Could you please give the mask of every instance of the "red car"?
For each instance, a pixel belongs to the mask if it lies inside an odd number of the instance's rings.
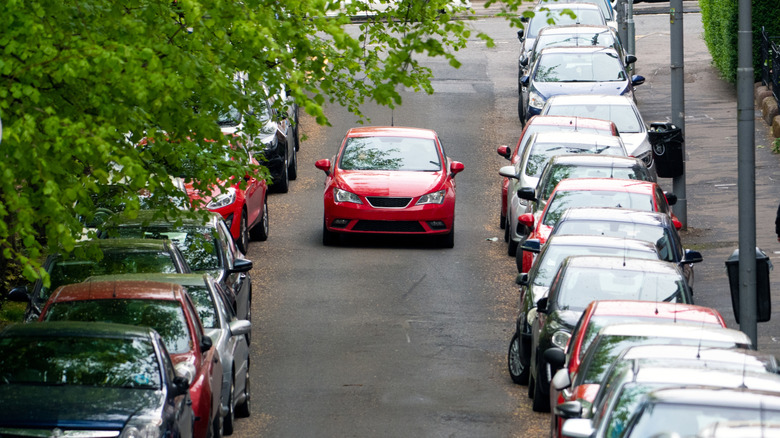
[[[389,234],[428,235],[438,237],[445,248],[454,246],[455,175],[464,169],[464,164],[447,158],[440,140],[434,130],[403,127],[362,127],[349,129],[334,159],[319,159],[314,165],[326,173],[324,198],[323,245],[338,244],[339,234]]]
[[[191,199],[203,199],[206,209],[220,214],[224,219],[240,251],[246,255],[250,240],[264,241],[268,238],[269,230],[269,222],[267,204],[267,183],[263,178],[259,178],[255,171],[249,170],[250,166],[255,166],[259,165],[258,161],[242,146],[239,150],[242,154],[246,154],[247,172],[244,178],[245,186],[242,190],[239,182],[231,180],[220,182],[227,189],[223,192],[221,186],[214,186],[209,194],[196,191],[191,182],[185,185],[187,192]]]
[[[611,121],[581,117],[537,115],[527,121],[521,133],[515,150],[505,145],[499,146],[496,153],[510,161],[514,165],[519,161],[529,140],[534,133],[552,131],[570,131],[619,136],[616,125]],[[504,229],[506,225],[507,207],[507,196],[509,184],[509,178],[502,178],[500,228]]]
[[[567,372],[571,377],[577,374],[585,351],[601,328],[610,324],[637,322],[673,322],[720,327],[727,327],[721,314],[715,309],[690,304],[621,300],[603,300],[593,302],[587,307],[574,329],[566,347],[565,358],[565,368],[558,372]],[[559,392],[552,384],[550,388],[550,400],[553,407],[564,402],[583,399],[592,402],[598,390],[598,385],[584,384],[574,388],[568,388]],[[552,436],[559,436],[563,419],[554,413],[553,408]]]
[[[220,408],[222,381],[222,364],[210,337],[206,335],[193,302],[181,285],[146,281],[90,281],[60,287],[50,296],[38,321],[99,321],[151,327],[161,335],[178,373],[189,378],[193,412],[195,416],[194,436],[200,438],[209,436],[220,437],[222,430],[222,415]]]
[[[674,195],[664,193],[656,183],[647,181],[613,179],[604,178],[563,179],[552,192],[538,222],[535,222],[533,213],[526,213],[519,216],[519,224],[527,227],[532,230],[527,239],[539,239],[540,244],[544,244],[561,215],[569,208],[584,207],[610,207],[623,208],[644,211],[654,211],[668,214],[676,221],[675,226],[680,223],[669,210],[669,205],[673,205],[677,199]],[[522,266],[521,273],[528,272],[534,260],[534,253],[518,250],[518,257],[522,257]],[[521,190],[518,195],[534,197]]]

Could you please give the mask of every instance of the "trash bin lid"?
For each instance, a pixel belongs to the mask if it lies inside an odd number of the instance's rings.
[[[759,260],[764,260],[769,258],[765,252],[763,251],[758,247],[756,247],[756,259]],[[734,263],[738,262],[739,258],[739,249],[735,249],[731,256],[727,259],[727,263],[730,262],[734,262]]]

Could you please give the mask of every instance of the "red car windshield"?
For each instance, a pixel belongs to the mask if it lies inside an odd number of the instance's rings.
[[[356,137],[348,139],[341,156],[340,168],[344,170],[370,170],[393,171],[438,171],[442,170],[441,159],[435,141],[431,139],[387,136],[389,137]]]
[[[652,196],[648,194],[619,191],[597,190],[569,190],[555,192],[548,204],[542,220],[543,224],[551,227],[555,225],[566,210],[570,208],[585,207],[610,207],[623,208],[644,211],[655,211],[655,207]]]

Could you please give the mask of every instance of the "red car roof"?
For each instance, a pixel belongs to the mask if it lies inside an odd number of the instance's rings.
[[[382,126],[378,126],[374,127],[360,127],[352,128],[347,132],[346,137],[389,136],[410,137],[419,138],[435,139],[436,135],[435,131],[429,129],[406,127]]]
[[[53,293],[46,306],[56,302],[102,299],[149,299],[160,300],[183,301],[182,295],[184,290],[180,285],[160,282],[133,280],[135,281],[103,281],[79,283],[62,286]]]

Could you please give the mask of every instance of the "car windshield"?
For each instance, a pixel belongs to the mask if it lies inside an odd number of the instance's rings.
[[[65,301],[52,303],[43,318],[48,321],[111,322],[115,323],[150,327],[157,331],[163,339],[168,350],[172,354],[183,353],[192,350],[190,333],[182,307],[178,301],[168,300],[122,299],[102,299],[98,300]]]
[[[548,245],[534,265],[533,284],[538,286],[549,287],[563,259],[569,256],[587,255],[600,256],[621,256],[646,259],[658,259],[658,254],[652,251],[633,249],[590,246],[581,245],[577,246],[571,245]]]
[[[47,385],[74,385],[144,389],[160,389],[162,384],[161,375],[154,347],[149,339],[72,336],[21,336],[0,338],[0,386],[6,384]]]
[[[227,111],[219,113],[218,118],[218,124],[222,127],[235,127],[240,124],[242,119],[240,111],[232,106],[230,106]],[[271,111],[266,101],[260,99],[252,109],[251,114],[259,118],[261,122],[265,123],[271,119]]]
[[[217,246],[216,230],[208,227],[173,227],[165,225],[139,226],[121,226],[106,230],[106,234],[111,237],[130,238],[167,239],[175,243],[181,252],[185,260],[193,272],[201,272],[221,269],[221,260],[217,251]]]
[[[210,292],[205,284],[202,286],[187,286],[186,289],[192,299],[201,321],[203,327],[207,329],[216,328],[220,328],[216,308]]]
[[[608,20],[612,19],[613,14],[613,10],[611,4],[609,0],[547,0],[543,3],[589,3],[598,6],[603,16]],[[592,45],[598,45],[597,43]]]
[[[539,35],[535,43],[535,49],[536,53],[540,52],[543,48],[550,47],[558,47],[565,46],[569,47],[586,46],[598,46],[611,47],[615,45],[615,40],[613,35],[608,29],[602,29],[587,33],[582,31],[565,34],[557,33],[543,33]]]
[[[628,382],[624,385],[614,389],[614,393],[608,394],[603,402],[603,406],[613,406],[609,409],[598,409],[596,416],[598,422],[606,421],[605,428],[607,437],[618,436],[624,431],[628,421],[642,400],[644,395],[653,390],[670,385],[661,383],[644,383]],[[610,400],[615,399],[614,403]]]
[[[441,161],[435,141],[431,139],[409,137],[381,136],[379,137],[358,137],[348,138],[341,155],[340,168],[346,170],[414,171],[438,171],[442,169]]]
[[[638,114],[634,109],[627,105],[614,105],[596,104],[570,105],[557,104],[549,106],[544,114],[547,115],[555,115],[576,116],[593,118],[613,121],[621,133],[638,133],[643,132],[643,123]]]
[[[177,273],[176,266],[169,252],[159,251],[140,251],[136,250],[116,251],[104,249],[102,259],[98,261],[92,260],[72,260],[59,258],[53,261],[49,269],[50,281],[50,287],[42,286],[38,297],[43,300],[47,299],[51,292],[59,286],[82,282],[88,277],[98,275],[137,273]]]
[[[606,50],[586,53],[541,53],[538,59],[533,79],[537,82],[601,82],[626,81],[626,74],[615,52]]]
[[[558,309],[582,311],[594,300],[631,300],[652,301],[685,302],[685,283],[681,276],[665,272],[645,272],[637,270],[619,269],[599,269],[591,267],[583,268],[569,266],[560,282],[556,291],[555,299]]]
[[[555,229],[554,234],[559,235],[591,235],[617,237],[627,238],[651,242],[655,244],[659,252],[661,259],[668,261],[675,261],[675,255],[672,246],[672,240],[668,230],[661,226],[624,222],[577,220],[564,220],[557,224]]]
[[[625,150],[613,139],[605,136],[605,139],[602,144],[590,142],[577,143],[569,142],[565,143],[561,142],[534,142],[531,146],[525,167],[525,174],[534,177],[539,177],[544,167],[550,158],[558,155],[567,154],[576,154],[581,153],[626,156]]]
[[[605,18],[599,10],[588,8],[577,8],[574,6],[561,10],[536,10],[534,16],[529,22],[527,36],[535,38],[541,29],[550,26],[555,25],[559,26],[577,24],[602,25],[606,24]]]
[[[645,211],[655,211],[652,195],[648,194],[606,190],[567,190],[565,191],[556,191],[548,203],[546,211],[542,220],[542,223],[548,226],[554,226],[558,221],[563,213],[569,208],[584,207],[614,207]]]
[[[780,411],[763,408],[762,409],[723,405],[718,406],[706,405],[707,401],[703,400],[701,404],[651,403],[644,407],[628,436],[635,437],[659,437],[664,436],[687,437],[714,436],[714,430],[728,423],[738,422],[744,424],[751,424],[754,431],[758,432],[758,426],[768,429],[780,427]],[[702,433],[706,431],[710,431],[706,436]],[[756,434],[750,436],[765,436]]]
[[[570,165],[568,164],[556,164],[549,170],[547,179],[545,179],[541,188],[541,195],[542,199],[547,199],[559,182],[565,179],[576,178],[605,178],[650,181],[652,180],[646,168],[637,162],[629,167],[603,166],[592,166],[585,164]]]

